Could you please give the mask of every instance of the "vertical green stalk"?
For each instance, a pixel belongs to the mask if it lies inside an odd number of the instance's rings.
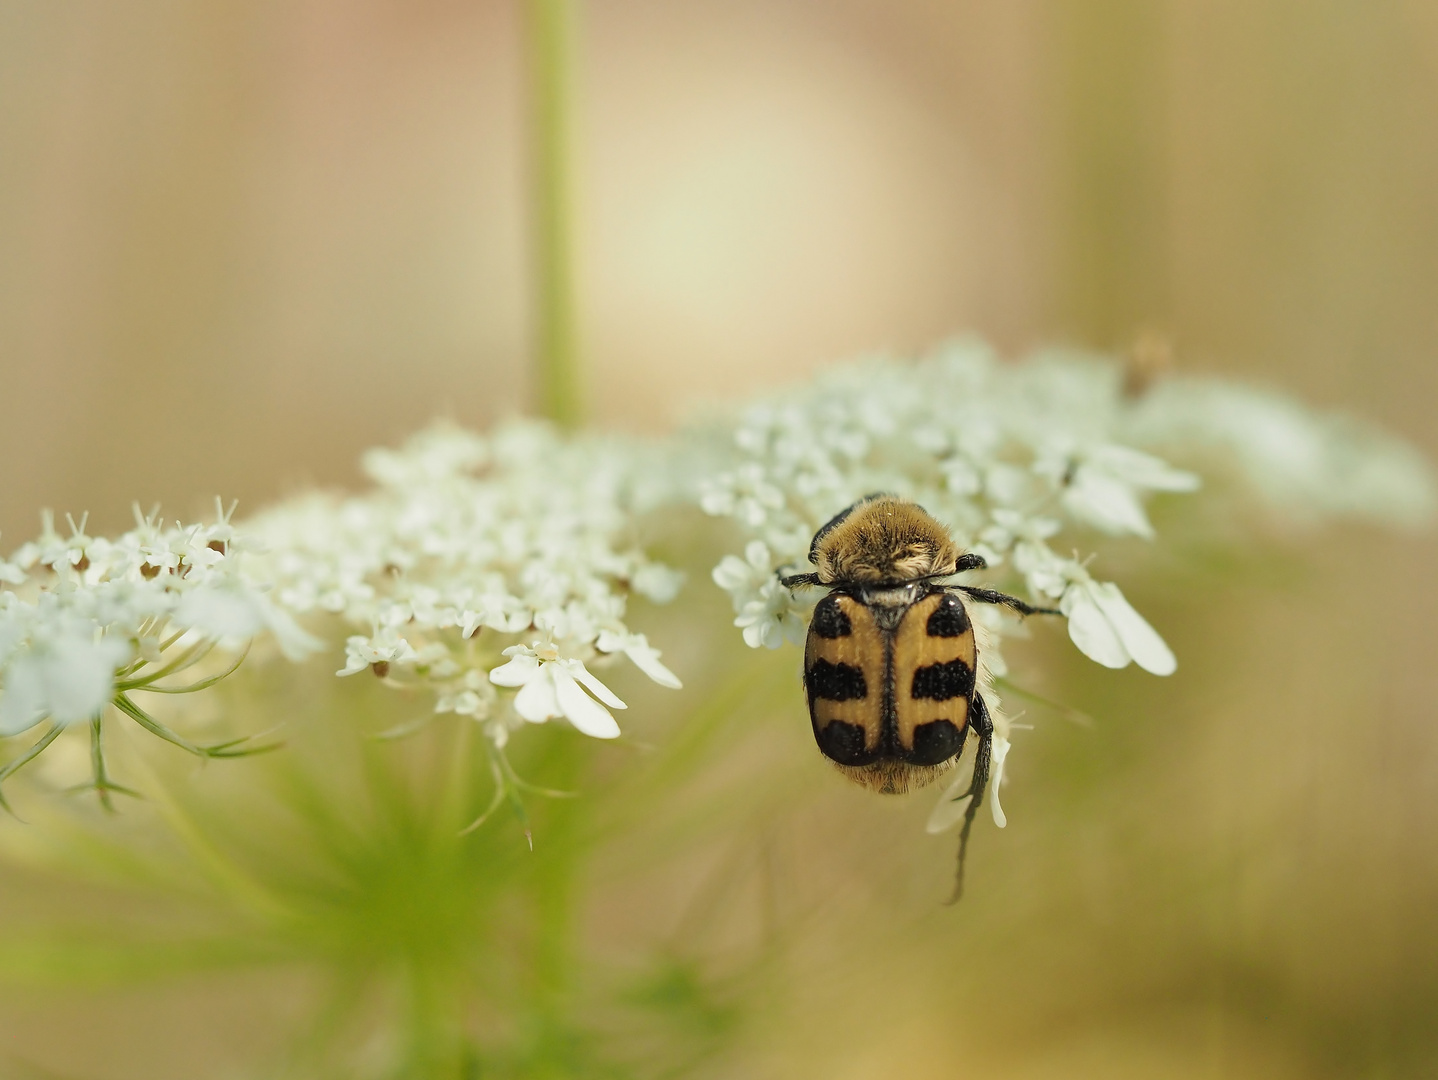
[[[578,808],[571,800],[554,800],[546,806],[544,835],[540,838],[533,875],[534,946],[531,971],[534,982],[533,1020],[536,1043],[531,1052],[530,1064],[535,1077],[568,1076],[575,1068],[574,1032],[570,1015],[570,996],[573,986],[575,915],[577,878],[584,845]],[[564,733],[544,759],[546,780],[566,790],[579,789],[589,755],[576,734]]]
[[[526,0],[531,71],[534,267],[536,290],[536,397],[540,414],[567,428],[575,428],[583,418],[578,364],[573,257],[571,140],[575,41],[575,0]]]
[[[102,718],[97,714],[90,722],[91,738],[91,758],[94,788],[104,809],[111,812],[115,810],[111,796],[111,787],[104,758]]]

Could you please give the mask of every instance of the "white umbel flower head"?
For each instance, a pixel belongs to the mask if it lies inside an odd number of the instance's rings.
[[[364,461],[378,487],[354,498],[307,495],[238,525],[221,505],[212,523],[167,526],[154,514],[136,517],[136,528],[112,540],[87,534],[84,519],[63,530],[47,515],[40,536],[0,561],[0,734],[19,732],[47,718],[57,726],[92,719],[109,705],[192,752],[206,753],[148,715],[132,696],[142,689],[199,691],[216,681],[207,674],[189,683],[168,678],[197,664],[217,645],[240,652],[254,638],[269,639],[294,660],[322,646],[301,621],[345,640],[342,677],[369,670],[402,692],[429,693],[434,712],[478,720],[497,749],[509,736],[514,716],[535,722],[562,716],[588,734],[610,739],[619,733],[610,711],[624,706],[584,665],[598,656],[624,657],[664,687],[681,685],[653,645],[624,621],[631,594],[659,603],[674,598],[682,577],[650,556],[636,543],[640,514],[677,498],[672,456],[609,439],[566,437],[541,424],[515,424],[484,436],[443,425],[422,433],[402,448],[375,450]],[[546,641],[526,657],[515,641]]]
[[[772,648],[802,640],[815,596],[784,589],[777,579],[806,563],[810,538],[829,517],[868,492],[886,491],[912,498],[949,525],[958,541],[988,560],[992,571],[1020,574],[1032,597],[1047,605],[1072,592],[1063,614],[1081,613],[1073,640],[1086,654],[1112,667],[1119,655],[1158,675],[1173,671],[1172,653],[1114,587],[1095,582],[1078,558],[1058,555],[1049,542],[1069,527],[1155,538],[1143,501],[1152,494],[1193,492],[1200,478],[1122,441],[1124,412],[1119,381],[1106,369],[1049,358],[1027,365],[1000,365],[982,345],[953,345],[916,365],[874,364],[839,372],[747,412],[736,422],[729,459],[721,459],[715,479],[701,486],[701,509],[733,519],[749,537],[742,555],[726,555],[714,569],[713,580],[730,594],[747,645]],[[998,647],[1003,627],[990,636]]]
[[[624,622],[631,594],[662,603],[674,598],[682,577],[650,557],[634,542],[640,513],[673,498],[678,488],[668,475],[674,458],[611,440],[563,436],[546,425],[525,422],[481,436],[443,425],[421,433],[403,447],[367,453],[364,465],[380,487],[347,499],[308,498],[281,506],[249,525],[266,549],[278,603],[296,615],[330,612],[357,630],[348,640],[342,676],[370,669],[394,686],[432,693],[435,712],[479,719],[497,748],[507,741],[513,714],[535,723],[563,715],[581,731],[609,739],[619,733],[608,708],[624,707],[584,666],[599,655],[624,656],[660,685],[677,688],[680,680],[659,660],[659,651]]]
[[[46,514],[40,538],[26,544],[5,561],[0,596],[0,729],[11,734],[47,717],[61,726],[99,716],[116,691],[116,670],[139,657],[125,677],[134,685],[144,685],[149,673],[164,668],[163,650],[189,650],[197,656],[199,641],[224,641],[239,646],[270,631],[288,656],[299,658],[319,645],[265,595],[267,583],[253,574],[246,553],[247,543],[230,522],[233,506],[227,509],[219,501],[213,523],[165,526],[156,514],[145,516],[135,509],[135,528],[113,539],[88,536],[83,518],[66,536],[56,530],[52,517]]]

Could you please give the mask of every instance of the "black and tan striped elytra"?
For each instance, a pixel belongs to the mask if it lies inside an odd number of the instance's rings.
[[[816,607],[806,646],[805,682],[815,737],[822,752],[853,779],[885,792],[898,792],[926,784],[947,768],[963,749],[975,683],[976,649],[973,630],[961,600],[954,594],[936,589],[901,607],[881,608],[844,593],[830,593]]]
[[[818,585],[831,590],[815,607],[807,638],[803,676],[814,735],[821,752],[849,778],[882,793],[902,793],[928,784],[957,763],[971,729],[978,734],[978,747],[960,845],[959,886],[970,825],[987,787],[993,728],[982,693],[978,645],[966,602],[1002,603],[1024,614],[1045,611],[999,592],[944,582],[960,572],[985,567],[982,557],[961,552],[944,526],[915,503],[892,496],[873,494],[840,513],[815,534],[809,556],[817,571],[783,578],[785,586]]]

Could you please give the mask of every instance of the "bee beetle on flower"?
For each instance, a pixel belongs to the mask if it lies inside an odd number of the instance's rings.
[[[851,780],[882,793],[903,793],[930,783],[957,763],[972,729],[979,738],[961,836],[955,898],[960,894],[969,831],[988,782],[994,728],[983,693],[988,683],[975,626],[966,606],[969,601],[1007,606],[1021,614],[1060,614],[1057,610],[1032,606],[1013,596],[983,588],[948,583],[954,575],[987,566],[981,555],[961,552],[944,526],[913,501],[874,493],[839,513],[814,535],[808,556],[817,571],[782,577],[784,587],[821,586],[831,590],[815,607],[805,648],[804,681],[814,735],[821,752]]]

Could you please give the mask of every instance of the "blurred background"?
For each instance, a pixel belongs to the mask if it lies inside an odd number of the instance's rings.
[[[576,168],[580,340],[592,420],[615,429],[661,432],[704,402],[741,399],[874,349],[913,350],[956,331],[979,331],[1008,352],[1057,340],[1122,352],[1143,332],[1164,335],[1184,369],[1230,373],[1373,419],[1438,455],[1438,8],[1424,2],[835,0],[607,0],[582,6]],[[698,1069],[733,1077],[1415,1077],[1438,1075],[1438,691],[1433,540],[1354,527],[1304,534],[1274,523],[1261,553],[1166,557],[1134,598],[1182,658],[1173,680],[1089,670],[1051,642],[1032,645],[1049,690],[1099,718],[1091,729],[1047,717],[1015,755],[1007,832],[980,825],[963,907],[940,910],[950,846],[921,835],[929,800],[878,809],[818,773],[785,802],[717,825],[647,874],[600,874],[581,926],[586,949],[621,966],[663,937],[698,941],[709,927],[715,956],[773,930],[767,911],[798,936],[749,997],[764,1013]],[[34,533],[39,508],[91,513],[91,534],[125,527],[132,499],[188,516],[219,492],[248,510],[312,484],[356,485],[358,453],[444,415],[478,426],[525,409],[532,328],[524,26],[519,4],[489,0],[0,3],[0,549]],[[306,1021],[304,985],[254,972],[135,989],[54,987],[31,972],[0,987],[0,1055],[50,1077],[263,1076],[268,1032]],[[751,796],[815,770],[797,694],[747,761]],[[48,905],[59,886],[6,872],[0,911]],[[716,874],[734,888],[694,915],[691,893]],[[735,841],[739,870],[701,853]],[[686,709],[702,704],[705,680],[687,678]],[[745,653],[759,668],[796,661]]]

